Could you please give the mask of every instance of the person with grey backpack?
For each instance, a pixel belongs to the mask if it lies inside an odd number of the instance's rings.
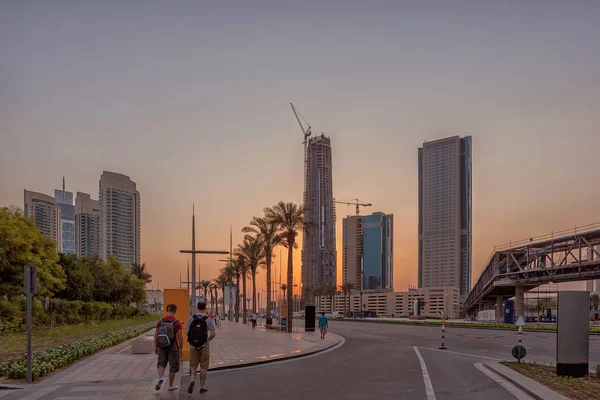
[[[154,337],[154,344],[155,352],[158,356],[158,360],[157,365],[159,380],[155,388],[158,391],[165,379],[164,374],[167,363],[169,364],[169,385],[168,390],[173,391],[179,389],[174,384],[175,374],[179,372],[180,364],[180,359],[183,354],[183,325],[175,316],[177,309],[177,305],[173,304],[169,304],[166,308],[168,315],[157,321]]]

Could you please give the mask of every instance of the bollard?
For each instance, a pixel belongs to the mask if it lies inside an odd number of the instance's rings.
[[[443,316],[442,321],[441,340],[441,346],[438,348],[443,350],[447,349],[445,345],[445,316]]]
[[[519,326],[518,333],[518,344],[521,345],[522,345],[522,328],[523,327]]]

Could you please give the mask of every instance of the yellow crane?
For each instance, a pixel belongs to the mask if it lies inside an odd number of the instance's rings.
[[[338,204],[355,205],[356,207],[356,215],[360,215],[360,206],[365,207],[371,207],[373,203],[365,203],[358,199],[351,199],[348,201],[338,201],[334,199],[333,203]]]

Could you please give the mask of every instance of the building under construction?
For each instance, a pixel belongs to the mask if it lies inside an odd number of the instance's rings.
[[[322,134],[308,140],[306,146],[305,185],[304,205],[306,209],[305,220],[312,228],[309,232],[305,232],[303,239],[302,264],[302,283],[304,287],[315,287],[332,284],[336,286],[337,264],[335,221],[335,208],[333,202],[332,159],[331,139]]]

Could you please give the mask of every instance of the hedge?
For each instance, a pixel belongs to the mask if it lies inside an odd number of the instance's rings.
[[[57,369],[67,366],[75,361],[87,356],[91,355],[103,349],[110,347],[137,336],[151,329],[155,326],[155,322],[149,322],[132,327],[126,328],[106,333],[98,337],[88,339],[63,345],[56,346],[50,349],[35,352],[33,356],[33,365],[32,374],[34,380],[53,372]],[[27,360],[25,356],[0,363],[0,376],[5,376],[11,379],[24,379],[27,375]]]
[[[53,299],[46,302],[46,307],[43,306],[40,300],[35,299],[32,305],[32,319],[34,327],[57,325],[78,324],[93,321],[101,321],[109,319],[117,319],[130,318],[139,314],[139,310],[132,306],[112,305],[102,302],[65,301]],[[25,330],[26,326],[26,318],[27,304],[25,299],[21,299],[15,302],[11,302],[4,300],[0,300],[0,335],[13,332],[21,332]]]

